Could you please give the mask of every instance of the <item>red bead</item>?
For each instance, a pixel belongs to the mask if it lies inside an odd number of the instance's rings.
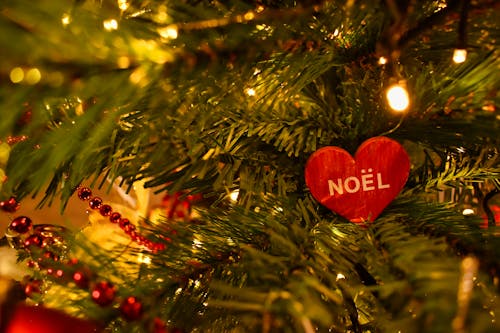
[[[130,224],[130,221],[128,219],[124,218],[122,219],[120,219],[119,224],[120,228],[124,229],[126,226]]]
[[[29,217],[23,216],[19,216],[14,219],[11,223],[9,227],[12,230],[20,234],[23,234],[28,232],[32,227],[32,221]]]
[[[98,210],[101,208],[102,204],[102,199],[98,197],[93,197],[95,198],[90,199],[89,203],[89,207],[93,209]]]
[[[36,268],[38,267],[38,263],[34,262],[36,261],[30,260],[27,262],[27,266],[30,268]]]
[[[133,296],[129,296],[121,303],[120,307],[120,311],[122,315],[126,320],[131,321],[137,320],[141,318],[143,312],[143,308],[142,304],[137,298]]]
[[[24,242],[25,247],[29,247],[33,245],[37,246],[38,247],[44,247],[45,243],[44,241],[44,237],[38,234],[33,234],[26,238]]]
[[[136,227],[132,224],[129,223],[127,224],[123,227],[124,232],[128,234],[129,234],[134,231],[135,231]]]
[[[165,250],[166,247],[165,244],[161,243],[154,243],[153,248],[156,251],[161,251]]]
[[[12,213],[18,210],[20,205],[14,197],[12,197],[9,199],[4,201],[0,201],[0,207],[3,211],[7,212]]]
[[[106,306],[111,304],[114,300],[116,291],[114,286],[110,283],[106,281],[101,281],[96,284],[92,290],[91,295],[94,302],[101,306]]]
[[[121,218],[121,214],[116,212],[114,212],[110,214],[109,220],[113,223],[117,223],[119,222]]]
[[[67,264],[71,266],[74,265],[76,265],[78,263],[78,259],[76,258],[72,258],[68,260]]]
[[[56,254],[50,251],[46,251],[43,255],[46,259],[50,259],[54,261],[59,261],[59,256]]]
[[[135,230],[128,233],[128,234],[133,241],[135,241],[137,239],[138,235],[138,234]]]
[[[86,187],[83,187],[78,190],[78,196],[81,200],[85,201],[90,199],[92,195],[92,191],[90,189]]]
[[[31,280],[26,284],[24,289],[25,295],[29,297],[33,295],[32,294],[41,292],[41,281],[37,280]]]
[[[105,204],[100,207],[99,211],[102,216],[109,216],[112,212],[112,207],[109,205]]]
[[[87,276],[82,272],[76,271],[78,272],[73,273],[73,277],[72,275],[73,280],[77,286],[83,289],[85,289],[87,288],[89,284],[89,280]]]

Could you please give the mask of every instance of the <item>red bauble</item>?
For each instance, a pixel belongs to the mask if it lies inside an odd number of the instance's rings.
[[[38,247],[44,247],[46,244],[42,235],[38,234],[35,233],[35,234],[29,236],[25,239],[24,244],[25,247],[29,247],[33,245],[37,246]]]
[[[114,301],[115,297],[116,290],[114,286],[110,283],[106,281],[101,281],[96,284],[92,290],[91,295],[94,302],[101,306],[105,306],[110,305]]]
[[[4,201],[0,201],[0,209],[1,209],[6,212],[11,213],[12,213],[18,210],[20,205],[14,197],[12,197],[9,199]]]
[[[122,315],[126,320],[131,321],[137,320],[141,318],[143,312],[143,308],[142,304],[137,298],[133,296],[129,296],[121,303],[120,307],[120,311]]]
[[[15,218],[14,219],[8,228],[20,234],[22,234],[26,233],[32,229],[32,221],[29,217],[23,216],[19,216]]]
[[[73,280],[77,286],[83,289],[86,289],[89,285],[89,280],[88,276],[84,273],[80,271],[75,271],[72,276]]]
[[[307,163],[305,170],[305,179],[313,197],[326,207],[353,222],[360,223],[374,221],[383,210],[399,193],[404,186],[409,175],[410,163],[408,155],[402,146],[397,142],[385,137],[375,137],[364,142],[359,148],[354,158],[346,151],[338,147],[324,147],[312,154]]]
[[[23,304],[19,304],[14,308],[13,312],[8,321],[4,333],[84,333],[96,333],[100,331],[96,325],[88,321],[72,317],[61,312],[39,306],[28,306]]]

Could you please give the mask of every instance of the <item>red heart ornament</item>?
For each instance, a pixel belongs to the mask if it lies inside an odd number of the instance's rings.
[[[375,220],[384,209],[399,193],[404,186],[409,175],[410,161],[407,153],[399,143],[386,137],[381,137],[368,138],[358,149],[354,158],[342,148],[330,146],[324,147],[313,153],[308,160],[305,169],[305,181],[315,199],[331,210],[355,223],[371,222]]]

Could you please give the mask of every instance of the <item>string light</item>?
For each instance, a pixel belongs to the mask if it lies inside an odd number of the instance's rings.
[[[229,194],[229,196],[230,200],[234,202],[236,202],[238,198],[239,194],[239,190],[235,190],[233,191]]]
[[[41,72],[36,68],[32,68],[27,71],[25,79],[28,84],[32,85],[36,84],[40,81],[41,77]]]
[[[103,20],[103,25],[105,29],[105,30],[109,31],[113,30],[117,30],[118,28],[118,22],[114,19],[109,19],[104,21]]]
[[[256,91],[252,88],[247,88],[246,90],[245,88],[245,93],[249,96],[254,96],[256,95]]]
[[[386,57],[382,56],[381,56],[378,61],[379,66],[380,65],[384,65],[387,64],[388,61]]]
[[[120,9],[120,10],[124,11],[128,9],[129,5],[130,4],[126,1],[128,0],[118,0],[118,6]]]
[[[409,106],[410,101],[408,92],[406,88],[406,85],[404,81],[399,82],[394,84],[390,86],[387,90],[386,95],[389,105],[393,110],[401,112],[405,111]]]
[[[176,39],[178,36],[178,29],[176,25],[168,25],[170,26],[163,27],[158,29],[158,33],[159,33],[161,37],[168,39]]]
[[[20,83],[24,78],[24,73],[23,69],[19,67],[16,67],[12,69],[10,73],[10,78],[11,82],[16,83]]]
[[[68,14],[66,13],[62,15],[61,21],[64,27],[65,26],[66,26],[70,24],[71,22],[71,16]]]
[[[473,209],[469,208],[467,208],[463,210],[462,213],[465,216],[475,215],[473,214],[475,213]]]
[[[467,50],[465,49],[458,49],[458,48],[454,50],[453,57],[453,61],[458,64],[459,63],[464,63],[467,57]]]

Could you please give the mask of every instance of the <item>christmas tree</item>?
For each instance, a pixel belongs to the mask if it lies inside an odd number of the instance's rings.
[[[1,218],[7,223],[3,244],[15,248],[19,262],[28,272],[23,278],[3,277],[9,282],[0,319],[1,332],[65,332],[69,330],[131,332],[498,332],[500,260],[499,214],[500,145],[498,17],[499,2],[489,0],[393,1],[186,0],[168,1],[47,1],[4,0],[0,6],[0,126]],[[88,224],[78,229],[43,219],[44,210],[65,210],[69,201],[75,200]],[[20,214],[18,208],[35,197],[43,218]],[[12,284],[24,292],[14,297]]]

